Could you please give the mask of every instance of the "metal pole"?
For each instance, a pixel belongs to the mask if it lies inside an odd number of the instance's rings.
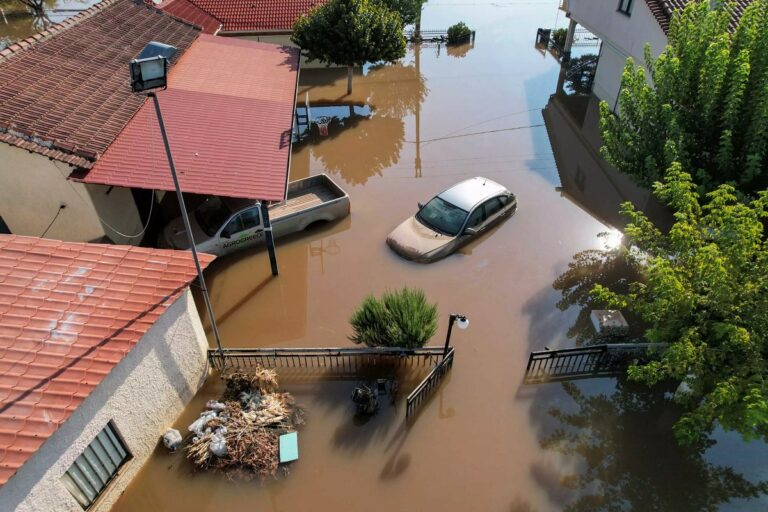
[[[449,317],[449,325],[446,338],[444,350],[443,355],[443,360],[447,356],[449,348],[450,341],[452,329],[454,323],[457,318],[457,314],[451,314]]]
[[[274,239],[268,210],[266,203],[262,200],[260,207],[264,228],[266,241],[272,274],[273,276],[277,276],[279,272],[276,259]]]
[[[222,359],[222,364],[225,364],[224,355],[219,333],[202,270],[199,260],[187,212],[178,179],[163,119],[158,99],[154,92],[147,93],[153,100],[154,105],[171,173],[185,228],[198,274],[199,281],[219,353]]]

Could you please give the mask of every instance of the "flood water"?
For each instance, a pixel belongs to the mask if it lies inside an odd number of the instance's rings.
[[[51,24],[59,23],[98,2],[98,0],[45,0],[46,17],[31,16],[18,0],[1,0],[0,5],[0,50],[15,42],[26,38],[43,30]]]
[[[457,355],[453,369],[412,425],[405,424],[404,404],[387,405],[367,423],[354,418],[350,397],[355,381],[288,379],[283,384],[306,408],[308,422],[299,435],[300,458],[288,476],[269,482],[233,482],[218,473],[194,473],[181,454],[169,455],[159,448],[114,508],[119,511],[170,510],[183,512],[237,510],[292,511],[314,510],[421,511],[674,510],[752,510],[768,508],[765,498],[755,500],[750,482],[768,478],[763,462],[768,451],[763,443],[744,444],[733,436],[718,433],[716,446],[694,453],[677,449],[669,431],[675,412],[661,396],[609,379],[528,386],[521,384],[529,351],[573,346],[579,334],[580,305],[569,303],[554,285],[577,252],[602,246],[596,235],[617,224],[606,213],[623,198],[643,200],[642,190],[627,193],[612,177],[586,163],[559,172],[548,132],[556,129],[562,147],[580,143],[563,135],[576,126],[552,114],[546,124],[542,113],[558,83],[559,65],[550,55],[533,48],[536,28],[564,22],[556,0],[465,2],[429,0],[424,9],[423,28],[443,28],[462,19],[478,32],[474,46],[413,48],[400,65],[366,68],[356,73],[352,95],[346,96],[346,72],[304,70],[298,104],[308,101],[313,116],[333,116],[328,137],[310,136],[294,148],[290,179],[326,172],[351,194],[352,212],[348,218],[277,243],[280,276],[272,279],[265,251],[250,251],[215,262],[207,276],[225,347],[350,347],[348,317],[365,296],[405,286],[422,288],[439,307],[440,328],[432,344],[442,345],[450,312],[466,314],[472,325],[452,333]],[[455,255],[429,266],[399,259],[383,242],[387,234],[426,200],[460,180],[480,174],[501,183],[518,195],[519,209],[513,217]],[[183,430],[199,413],[204,402],[220,393],[219,382],[212,377],[176,423]],[[576,156],[557,156],[570,165]]]

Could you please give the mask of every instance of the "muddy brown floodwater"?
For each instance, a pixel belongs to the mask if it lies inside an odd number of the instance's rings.
[[[300,457],[288,476],[271,482],[233,482],[218,473],[194,473],[181,454],[169,455],[159,448],[116,505],[118,512],[164,510],[181,512],[239,510],[290,511],[485,511],[580,510],[709,510],[745,494],[717,471],[722,463],[751,480],[768,478],[758,459],[765,456],[764,444],[747,445],[722,434],[720,444],[702,455],[676,450],[668,432],[673,413],[662,400],[610,379],[570,384],[521,385],[529,350],[572,346],[578,307],[557,306],[562,294],[552,286],[577,251],[601,246],[595,235],[608,229],[582,202],[564,193],[542,115],[558,82],[558,63],[533,47],[536,27],[550,27],[558,16],[556,0],[490,3],[429,0],[424,9],[424,28],[441,28],[462,19],[478,32],[474,48],[416,47],[398,65],[369,67],[355,75],[353,95],[345,95],[345,70],[303,70],[298,104],[308,99],[313,116],[333,116],[328,137],[311,136],[295,146],[290,179],[326,172],[350,193],[353,213],[343,220],[277,243],[280,277],[272,279],[264,250],[247,252],[215,262],[207,277],[224,344],[228,347],[273,347],[350,346],[348,316],[366,295],[405,286],[422,288],[440,307],[440,328],[432,344],[442,345],[449,313],[464,313],[472,321],[468,331],[453,330],[456,360],[452,371],[410,427],[404,423],[404,404],[387,405],[367,423],[354,418],[349,398],[355,381],[284,380],[284,386],[306,407],[308,423],[299,435]],[[518,196],[519,209],[513,217],[457,254],[429,266],[400,260],[384,243],[387,234],[426,200],[457,181],[480,174],[504,184]],[[185,430],[206,400],[218,396],[218,381],[212,377],[176,423]],[[601,182],[585,167],[579,188]],[[757,503],[736,499],[730,506],[749,508]]]
[[[100,0],[45,0],[44,4],[46,14],[44,18],[30,15],[18,0],[0,0],[0,50],[15,42],[26,38],[43,30],[51,24],[59,23],[98,2]]]

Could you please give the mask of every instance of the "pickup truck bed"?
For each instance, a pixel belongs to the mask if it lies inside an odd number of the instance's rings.
[[[316,185],[293,192],[289,191],[289,195],[287,201],[270,208],[270,218],[276,220],[287,215],[319,205],[337,198],[339,196],[324,183],[323,185]]]

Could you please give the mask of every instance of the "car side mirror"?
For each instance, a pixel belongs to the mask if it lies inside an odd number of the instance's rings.
[[[423,209],[424,205],[423,203],[419,202],[417,203],[418,207],[419,210]]]
[[[464,230],[464,234],[466,235],[473,236],[477,234],[478,232],[475,228],[471,227],[469,227]]]

